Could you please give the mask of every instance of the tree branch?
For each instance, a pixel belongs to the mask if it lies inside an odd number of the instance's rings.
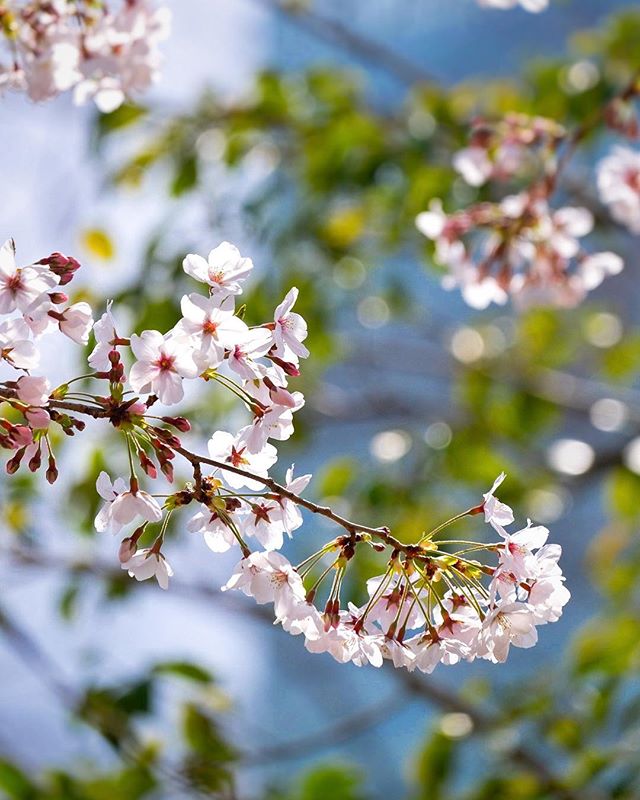
[[[283,17],[296,27],[320,39],[344,50],[359,60],[385,71],[399,82],[410,86],[417,83],[435,83],[435,79],[418,65],[405,57],[389,49],[385,46],[349,29],[339,21],[322,15],[306,5],[288,0],[254,0],[252,1],[275,12]]]

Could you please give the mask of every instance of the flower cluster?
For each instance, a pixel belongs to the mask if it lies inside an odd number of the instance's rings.
[[[521,6],[524,10],[535,13],[545,10],[548,6],[549,0],[478,0],[479,5],[483,7],[487,7],[505,10]]]
[[[238,589],[261,603],[273,603],[276,619],[290,634],[303,634],[306,648],[313,653],[329,652],[338,662],[379,667],[388,659],[396,666],[430,673],[439,663],[450,664],[482,658],[495,662],[505,662],[510,646],[529,648],[537,642],[537,626],[558,620],[570,596],[558,563],[561,552],[559,545],[547,544],[548,529],[532,525],[511,534],[504,528],[515,520],[510,508],[496,499],[494,492],[506,476],[500,475],[480,506],[465,513],[481,513],[500,536],[500,542],[484,545],[458,540],[436,540],[433,535],[425,535],[417,545],[393,549],[386,572],[367,581],[368,601],[361,608],[351,603],[341,609],[339,599],[342,580],[355,548],[363,539],[348,536],[339,538],[303,563],[307,572],[324,556],[330,553],[334,562],[307,591],[301,575],[280,552],[253,552],[241,560],[224,589]],[[323,614],[319,612],[313,602],[321,582],[330,570],[334,576]],[[496,554],[497,566],[486,566],[472,558],[481,548]],[[481,579],[491,577],[486,586]]]
[[[8,42],[7,63],[0,67],[0,90],[4,88],[25,91],[32,100],[41,101],[73,89],[75,103],[83,104],[92,99],[101,111],[110,112],[120,106],[128,95],[146,90],[157,79],[160,62],[159,43],[168,36],[170,16],[167,7],[155,7],[153,0],[123,0],[116,11],[111,11],[106,3],[81,0],[31,0],[22,3],[0,2],[0,28]]]
[[[0,249],[0,362],[23,375],[9,384],[16,405],[24,416],[25,424],[17,424],[1,418],[0,447],[14,452],[8,463],[9,473],[17,470],[22,460],[26,458],[32,471],[38,470],[42,462],[42,443],[52,417],[45,408],[49,399],[50,386],[46,378],[30,375],[29,371],[37,368],[40,362],[39,341],[44,335],[59,332],[78,344],[87,344],[93,323],[91,308],[86,302],[68,303],[68,296],[59,289],[71,281],[79,265],[77,261],[60,253],[54,253],[34,264],[23,267],[16,266],[14,241],[8,239]],[[47,477],[52,483],[57,477],[55,460],[49,449]],[[78,421],[77,425],[84,428],[84,423]],[[73,433],[73,425],[66,432]]]
[[[542,171],[554,162],[557,145],[566,135],[565,129],[554,121],[541,117],[531,117],[521,114],[512,113],[495,123],[490,123],[480,118],[474,121],[471,128],[469,145],[455,154],[452,165],[470,186],[480,186],[491,180],[506,181],[526,171]]]
[[[485,308],[492,303],[504,304],[510,296],[520,307],[540,303],[568,307],[576,306],[592,290],[601,284],[606,276],[618,274],[624,268],[620,256],[610,252],[587,253],[578,241],[592,231],[594,218],[587,209],[578,207],[550,208],[544,193],[534,189],[505,197],[500,203],[480,203],[450,215],[444,212],[440,200],[432,201],[430,209],[417,216],[416,224],[421,233],[435,242],[435,260],[450,270],[443,283],[448,288],[459,287],[466,302],[474,308]]]
[[[14,473],[25,463],[34,472],[40,468],[43,446],[49,458],[46,478],[53,483],[58,473],[48,428],[56,423],[69,436],[84,429],[83,416],[109,423],[121,438],[130,463],[127,478],[100,473],[95,487],[103,502],[95,519],[95,530],[119,537],[118,557],[122,568],[138,581],[154,578],[166,590],[173,572],[163,550],[169,521],[184,516],[183,526],[218,554],[236,547],[242,557],[223,590],[238,589],[261,603],[273,603],[276,620],[290,634],[302,634],[310,652],[330,652],[338,661],[380,666],[385,658],[397,665],[429,672],[435,665],[479,657],[503,662],[511,644],[526,647],[536,642],[536,626],[558,619],[568,596],[558,564],[561,548],[546,544],[548,530],[530,525],[520,532],[506,533],[514,513],[494,496],[503,474],[479,504],[408,545],[396,540],[387,528],[372,528],[349,521],[301,496],[312,475],[295,475],[291,465],[281,485],[269,475],[279,456],[275,444],[293,435],[293,416],[304,404],[303,394],[289,388],[289,380],[299,375],[300,361],[308,356],[306,322],[293,308],[299,293],[292,287],[267,322],[251,327],[244,322],[244,305],[236,310],[236,300],[254,265],[226,241],[203,257],[191,254],[183,260],[184,271],[204,289],[182,296],[180,321],[165,333],[153,329],[123,337],[110,304],[95,325],[87,303],[69,304],[58,288],[71,281],[79,263],[58,253],[28,267],[16,268],[11,240],[0,251],[0,311],[8,317],[0,326],[2,360],[13,377],[0,383],[0,401],[12,410],[14,422],[2,417],[0,445],[10,451],[7,472]],[[213,384],[241,401],[248,415],[238,431],[217,430],[210,435],[206,457],[186,449],[179,434],[191,431],[189,420],[157,409],[181,403],[189,386]],[[88,342],[91,329],[95,342],[88,359],[92,372],[53,388],[44,375],[30,374],[38,365],[37,341],[55,328],[80,345]],[[345,530],[295,568],[278,550],[303,524],[302,508],[327,517]],[[369,601],[361,607],[340,604],[344,578],[359,548],[388,553],[386,572],[368,582]],[[436,537],[449,524],[482,513],[501,541],[485,544]],[[173,484],[175,460],[179,455],[194,477],[169,494],[155,494],[141,485],[142,476],[153,482],[161,474]],[[96,381],[98,393],[73,391],[73,382],[81,379]],[[490,566],[474,559],[483,549],[497,556],[497,565]]]

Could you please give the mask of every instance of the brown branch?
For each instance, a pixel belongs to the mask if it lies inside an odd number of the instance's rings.
[[[392,536],[388,527],[373,527],[349,520],[333,511],[331,508],[317,504],[292,492],[271,478],[258,475],[248,470],[193,453],[181,446],[172,446],[173,450],[184,457],[191,464],[197,481],[202,465],[206,465],[236,474],[248,479],[259,482],[273,493],[288,499],[314,513],[331,520],[351,534],[358,532],[365,533],[400,552],[416,554],[417,545],[405,544]],[[52,409],[63,409],[95,418],[112,419],[119,414],[118,406],[110,409],[94,407],[83,403],[67,401],[50,400],[48,407]]]
[[[346,519],[328,507],[319,505],[294,493],[271,478],[257,475],[247,470],[197,454],[191,452],[182,447],[173,447],[173,449],[191,463],[194,468],[203,464],[235,473],[246,478],[260,482],[273,493],[288,499],[314,513],[329,519],[345,529],[350,533],[359,532],[366,533],[399,551],[404,552],[415,549],[415,545],[406,545],[391,535],[389,528],[385,527],[376,528]]]
[[[380,43],[372,40],[346,27],[339,21],[322,15],[308,6],[286,0],[253,0],[253,1],[281,15],[293,25],[306,32],[333,45],[340,47],[359,60],[385,71],[401,83],[411,86],[417,83],[435,83],[435,79],[417,64]]]

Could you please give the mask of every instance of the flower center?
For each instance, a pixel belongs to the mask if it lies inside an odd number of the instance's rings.
[[[224,274],[221,270],[215,271],[209,270],[209,278],[211,282],[221,285],[224,281]]]
[[[174,361],[175,363],[175,358],[165,353],[162,353],[155,363],[155,367],[156,365],[160,371],[173,371]]]
[[[5,288],[15,295],[23,286],[20,273],[18,270],[16,273],[7,279],[5,281]]]
[[[241,466],[249,463],[248,460],[243,457],[243,454],[246,448],[242,448],[237,450],[232,445],[231,453],[226,459],[226,461],[236,467],[240,467]]]
[[[206,335],[210,335],[215,336],[217,331],[218,325],[214,321],[210,320],[206,320],[203,325],[202,331]]]

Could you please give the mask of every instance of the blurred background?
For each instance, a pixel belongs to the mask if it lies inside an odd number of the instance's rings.
[[[493,193],[467,187],[449,166],[475,115],[519,110],[575,126],[627,82],[640,65],[640,7],[620,0],[554,0],[544,15],[483,10],[470,0],[286,1],[282,0],[176,1],[161,81],[151,94],[106,116],[73,107],[67,97],[37,107],[19,96],[5,96],[0,113],[4,237],[14,236],[21,265],[59,249],[82,260],[79,294],[99,309],[112,297],[128,330],[168,329],[179,316],[176,300],[186,289],[181,257],[230,240],[255,261],[257,274],[247,294],[249,321],[263,321],[292,284],[301,288],[300,310],[309,322],[311,357],[299,382],[307,397],[294,439],[281,448],[279,478],[289,463],[315,474],[308,495],[408,540],[480,498],[503,468],[509,476],[501,494],[525,524],[527,516],[549,526],[564,550],[563,566],[573,598],[559,623],[542,628],[537,648],[513,651],[506,667],[479,663],[439,668],[432,677],[338,665],[328,655],[312,656],[244,598],[218,594],[237,556],[213,554],[178,522],[166,551],[177,575],[169,592],[122,577],[112,541],[94,535],[95,477],[103,467],[116,474],[123,458],[100,429],[67,445],[62,482],[53,489],[25,476],[3,481],[0,577],[0,794],[12,798],[267,798],[285,800],[385,800],[389,798],[640,798],[640,632],[637,534],[640,511],[640,330],[637,241],[611,222],[594,189],[594,166],[617,138],[599,129],[581,148],[555,199],[589,207],[598,219],[593,244],[622,253],[627,266],[574,311],[534,310],[520,315],[509,307],[477,312],[440,287],[440,273],[412,221],[437,196],[454,210]],[[201,451],[212,430],[237,423],[237,410],[212,390],[190,399],[194,449]],[[334,534],[329,526],[310,518],[285,553],[299,561]],[[382,563],[370,557],[357,560],[349,587],[355,603]],[[50,353],[51,378],[82,372],[72,351]],[[485,536],[480,523],[466,521],[470,537]]]

